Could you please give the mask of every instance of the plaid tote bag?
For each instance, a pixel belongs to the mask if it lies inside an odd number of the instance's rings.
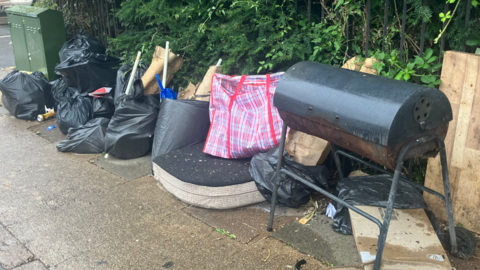
[[[231,76],[219,74],[214,74],[212,80],[210,104],[209,108],[211,124],[204,150],[207,154],[230,159],[251,157],[258,153],[265,152],[277,145],[280,140],[283,122],[277,110],[273,105],[273,96],[278,83],[284,72],[280,73],[252,76]]]

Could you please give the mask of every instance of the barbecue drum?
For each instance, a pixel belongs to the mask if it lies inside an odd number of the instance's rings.
[[[437,89],[330,66],[311,62],[300,62],[289,69],[283,76],[276,89],[274,103],[286,125],[292,128],[321,138],[371,159],[388,168],[393,169],[400,150],[404,145],[413,140],[430,135],[436,135],[444,140],[448,129],[448,124],[452,119],[452,111],[451,106],[445,94]],[[423,156],[435,156],[438,152],[436,143],[432,141],[412,148],[408,151],[405,159]]]

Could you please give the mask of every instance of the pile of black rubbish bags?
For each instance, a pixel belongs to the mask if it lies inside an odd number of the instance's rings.
[[[56,117],[58,127],[62,133],[67,134],[66,139],[56,146],[58,150],[64,152],[87,153],[107,153],[122,159],[128,159],[140,157],[146,154],[150,151],[160,104],[159,95],[145,95],[141,79],[147,68],[143,63],[137,69],[134,82],[129,94],[125,93],[132,69],[132,65],[127,64],[120,67],[119,59],[105,55],[105,49],[96,38],[78,31],[75,37],[65,43],[59,53],[61,63],[55,67],[55,72],[60,78],[49,82],[43,73],[39,72],[27,73],[14,70],[0,81],[0,91],[2,91],[2,103],[9,112],[17,118],[32,121],[36,120],[38,115],[46,113],[46,108],[54,108],[57,113]],[[111,88],[107,95],[100,97],[93,97],[88,95],[100,88]]]

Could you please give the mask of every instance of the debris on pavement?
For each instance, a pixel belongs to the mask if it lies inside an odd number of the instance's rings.
[[[71,97],[59,104],[57,112],[57,121],[60,131],[64,134],[68,133],[69,128],[74,128],[79,127],[85,124],[93,118],[93,111],[91,98],[84,96],[77,92]]]
[[[70,128],[67,137],[61,142],[56,146],[58,151],[63,152],[72,152],[80,154],[95,154],[104,152],[105,146],[105,135],[108,124],[110,120],[106,118],[97,118],[92,120],[91,120],[84,125],[74,128]]]
[[[116,79],[116,83],[114,93],[114,102],[116,108],[121,100],[119,98],[125,94],[128,82],[131,76],[132,71],[133,69],[133,65],[129,64],[125,64],[118,69]],[[134,80],[135,81],[142,78],[142,77],[145,73],[148,67],[147,67],[145,63],[141,62],[136,70]]]
[[[275,174],[275,168],[277,164],[278,156],[281,151],[278,146],[276,146],[267,152],[255,155],[252,159],[249,171],[256,184],[259,191],[260,191],[267,201],[271,201],[272,192],[274,188],[274,184],[272,179]],[[308,202],[311,194],[312,190],[305,185],[295,181],[285,174],[283,174],[279,177],[283,180],[283,184],[279,187],[277,200],[280,205],[296,208]],[[284,166],[291,172],[300,175],[311,183],[315,183],[325,188],[328,188],[327,177],[328,173],[326,167],[322,166],[310,167],[305,166],[292,160],[286,151],[283,151]]]
[[[210,66],[205,75],[202,82],[198,85],[197,86],[195,92],[195,98],[196,100],[205,101],[210,101],[211,93],[212,82],[213,78],[212,78],[214,74],[220,74],[222,69],[221,68],[221,58],[218,63],[214,66]]]
[[[334,217],[336,213],[336,208],[331,204],[333,203],[329,203],[326,210],[326,214],[329,218],[334,219]]]
[[[156,94],[160,93],[160,88],[157,83],[156,74],[162,74],[165,66],[166,53],[166,49],[160,46],[157,46],[153,55],[152,59],[151,64],[141,78],[142,82],[144,86],[144,90],[146,95],[152,94]],[[178,55],[174,54],[171,50],[168,50],[168,73],[166,78],[166,82],[163,83],[166,89],[173,78],[173,74],[179,70],[183,65],[185,61],[183,58]]]
[[[74,54],[56,66],[54,69],[68,79],[69,86],[76,88],[81,93],[89,93],[103,87],[110,87],[115,86],[118,67],[120,63],[119,59],[104,54],[100,54],[88,51],[82,51],[82,54]]]
[[[6,109],[14,116],[19,119],[28,120],[32,121],[36,120],[38,115],[45,113],[45,106],[50,108],[53,107],[53,99],[51,95],[51,87],[43,73],[36,71],[30,74],[25,73],[17,70],[14,70],[0,80],[0,90],[2,93],[2,102]]]
[[[125,94],[119,98],[119,104],[108,126],[105,138],[105,152],[118,158],[125,159],[131,159],[141,157],[147,154],[151,149],[157,119],[160,105],[159,97],[154,95],[144,95],[143,85],[141,80],[136,80],[133,85],[131,94]]]
[[[115,111],[114,98],[114,91],[111,91],[105,95],[101,96],[94,96],[93,99],[92,103],[93,117],[96,118],[106,118],[110,119],[113,115]]]
[[[166,99],[162,101],[156,125],[152,151],[152,160],[171,151],[194,145],[205,141],[207,137],[210,126],[209,109],[209,102],[190,100],[178,100]]]
[[[67,81],[68,79],[62,76],[62,77],[50,82],[52,86],[51,90],[54,101],[54,107],[56,111],[58,106],[58,105],[72,96],[76,91],[76,89],[68,86],[68,82]]]
[[[363,176],[343,179],[337,184],[336,194],[339,198],[352,205],[360,205],[386,207],[390,190],[391,183],[387,178],[391,176],[381,175],[374,176]],[[429,210],[421,193],[413,186],[401,181],[400,180],[394,206],[395,209],[422,209]],[[344,234],[352,234],[351,222],[348,208],[336,202],[332,202],[336,210],[336,214],[334,218],[333,229],[338,232]],[[434,226],[439,228],[436,230],[440,237],[443,237],[438,225]]]
[[[253,157],[256,153],[264,153],[276,145],[280,142],[281,130],[283,122],[278,112],[277,108],[272,105],[273,94],[284,73],[280,73],[252,76],[237,76],[233,77],[226,75],[218,74],[214,74],[212,78],[210,109],[212,119],[210,131],[205,144],[204,153],[228,159]]]
[[[306,264],[306,260],[302,259],[303,260],[297,261],[297,263],[295,265],[295,270],[301,270],[303,264],[304,265]]]
[[[76,35],[71,39],[64,43],[63,47],[60,49],[59,53],[60,61],[62,62],[72,56],[76,54],[81,54],[85,50],[95,53],[101,54],[105,54],[105,49],[98,39],[88,34],[84,33],[83,29],[78,29]]]
[[[45,114],[41,114],[37,116],[37,121],[41,122],[53,117],[57,116],[56,115],[55,109],[50,109],[45,106]]]
[[[315,201],[310,197],[310,199],[309,204],[313,205],[313,208],[310,213],[299,220],[299,224],[300,222],[303,226],[304,225],[310,221],[314,216],[316,212],[318,209],[318,203]]]
[[[291,155],[293,160],[299,163],[303,164],[307,166],[311,166],[322,165],[326,159],[331,150],[329,142],[318,137],[313,136],[296,130],[290,129],[287,136],[285,143],[285,148],[287,152]]]
[[[389,230],[390,235],[395,237],[388,237],[382,258],[386,269],[390,265],[395,265],[395,269],[439,269],[448,270],[452,269],[442,244],[435,233],[430,220],[423,209],[394,209]],[[380,231],[377,225],[349,209],[355,239],[358,251],[364,264],[372,263],[376,259],[378,246],[377,247],[378,236]],[[382,220],[386,209],[373,206],[356,206],[361,210],[378,219]]]

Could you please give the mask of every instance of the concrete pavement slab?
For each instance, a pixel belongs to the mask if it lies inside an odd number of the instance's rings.
[[[323,263],[310,256],[303,254],[279,241],[271,238],[265,238],[258,242],[249,246],[249,247],[229,258],[229,262],[222,267],[216,269],[284,269],[295,269],[296,262],[305,259],[307,263],[301,267],[302,270],[323,269],[327,268]]]
[[[89,163],[88,159],[92,155],[80,156],[58,152],[53,144],[27,130],[32,123],[15,119],[0,117],[0,150],[0,160],[0,200],[3,204],[0,208],[0,220],[8,225],[20,222],[29,218],[34,214],[45,214],[49,211],[54,211],[67,205],[74,203],[77,197],[90,193],[100,193],[110,188],[126,181]]]
[[[33,260],[34,257],[32,253],[28,250],[9,232],[0,224],[0,268],[13,269],[13,268],[21,265]]]
[[[127,180],[132,180],[151,174],[151,169],[152,163],[151,158],[151,154],[149,154],[139,158],[126,160],[117,158],[111,155],[106,158],[102,156],[95,159],[94,163],[98,166]]]
[[[352,235],[345,235],[335,232],[331,227],[333,221],[325,215],[319,215],[304,226],[298,222],[294,222],[273,233],[272,236],[283,241],[305,253],[313,255],[318,259],[326,262],[335,266],[342,266],[361,265],[362,262],[359,256],[355,241]]]
[[[122,184],[125,180],[101,169],[91,164],[86,160],[65,158],[68,154],[59,153],[52,144],[42,147],[31,146],[34,151],[27,151],[22,153],[21,149],[4,157],[0,154],[0,158],[4,161],[0,165],[0,200],[4,204],[0,211],[0,219],[6,224],[14,224],[30,218],[32,214],[39,213],[45,214],[50,211],[55,211],[75,203],[81,198],[90,194],[100,194],[107,192],[108,188]],[[43,139],[33,137],[42,141]]]
[[[117,247],[126,241],[133,242],[141,236],[142,232],[151,227],[162,225],[161,231],[172,229],[179,230],[174,226],[170,226],[164,217],[174,212],[182,213],[180,209],[187,206],[178,200],[173,200],[156,187],[154,178],[146,177],[113,188],[101,194],[95,193],[88,193],[83,196],[77,196],[75,202],[52,212],[47,215],[43,214],[34,216],[23,222],[14,225],[9,228],[43,262],[50,266],[55,265],[78,254],[98,247],[106,243]],[[165,233],[166,236],[172,233]]]
[[[225,259],[237,252],[241,251],[244,247],[241,243],[227,238],[215,231],[210,227],[182,213],[174,212],[155,223],[150,223],[142,228],[134,239],[116,245],[111,242],[107,242],[103,245],[88,251],[79,256],[62,262],[53,269],[160,269],[167,264],[173,265],[175,269],[220,269],[216,266],[223,264]]]
[[[47,268],[39,261],[34,261],[29,263],[28,263],[24,265],[18,267],[12,270],[47,270]]]
[[[168,226],[162,229],[163,226],[151,226],[145,230],[141,236],[133,242],[126,242],[119,246],[105,245],[95,249],[87,251],[80,256],[64,261],[52,269],[161,269],[165,268],[180,269],[281,269],[286,267],[285,261],[290,263],[294,259],[307,257],[288,247],[276,241],[266,245],[262,244],[256,247],[246,246],[240,242],[229,238],[215,231],[210,227],[183,214],[172,214],[168,218]],[[312,268],[304,269],[321,269],[321,263],[312,259]],[[269,247],[275,259],[264,261]],[[260,253],[261,248],[265,248],[265,254]],[[116,255],[108,251],[114,248]],[[282,268],[277,267],[282,264]],[[248,251],[251,247],[252,251]]]
[[[204,209],[192,206],[184,209],[186,213],[212,227],[224,230],[235,234],[236,238],[243,243],[255,242],[270,233],[266,231],[266,226],[268,219],[268,213],[257,208],[253,207],[244,207],[236,209],[226,210],[218,210]],[[295,217],[289,216],[279,216],[275,218],[274,228],[279,228],[295,220]]]
[[[308,204],[295,208],[286,207],[279,205],[277,205],[275,211],[275,216],[288,216],[297,217],[304,216],[309,213],[307,212],[310,206]],[[266,201],[263,202],[255,205],[251,205],[250,207],[257,208],[268,213],[270,212],[271,204],[270,202]]]
[[[37,122],[37,124],[30,127],[29,130],[33,132],[35,134],[49,141],[50,142],[57,144],[66,138],[66,135],[62,133],[58,127],[58,125],[55,118],[54,118],[41,122]],[[56,127],[55,128],[51,130],[47,130],[47,127],[52,126],[52,125]]]

